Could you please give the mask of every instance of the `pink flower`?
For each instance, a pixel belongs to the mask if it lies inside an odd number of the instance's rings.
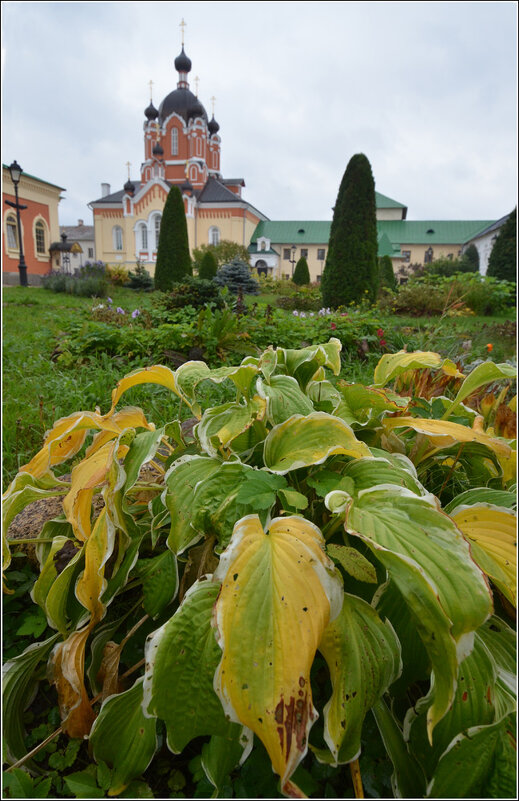
[[[382,328],[380,328],[376,330],[377,336],[382,337],[384,336],[384,332]]]

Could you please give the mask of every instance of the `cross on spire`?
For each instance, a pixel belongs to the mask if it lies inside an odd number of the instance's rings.
[[[128,171],[128,180],[130,180],[130,170],[131,164],[128,160],[126,163],[126,164]]]
[[[212,116],[214,117],[215,102],[216,98],[213,96],[209,99],[211,99],[212,107]]]
[[[184,29],[186,26],[186,24],[183,17],[179,26],[181,28],[182,44],[182,48],[184,45]]]
[[[200,80],[198,76],[195,76],[194,80],[195,86],[195,94],[197,98],[198,96],[198,88],[199,82]]]
[[[151,80],[149,81],[150,93],[150,102],[152,102],[152,87],[154,82]]]

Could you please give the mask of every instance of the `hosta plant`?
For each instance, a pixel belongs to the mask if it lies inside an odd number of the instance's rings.
[[[64,733],[87,741],[90,760],[109,768],[108,795],[117,796],[148,768],[165,738],[173,774],[184,750],[195,747],[216,797],[246,763],[252,749],[265,748],[284,796],[305,797],[293,774],[307,753],[339,773],[345,796],[352,775],[356,795],[363,795],[359,758],[363,729],[375,720],[392,765],[394,797],[512,797],[515,789],[513,740],[515,637],[512,625],[515,590],[514,442],[485,429],[485,418],[470,406],[470,397],[487,385],[514,380],[512,367],[485,362],[465,378],[453,363],[432,352],[386,354],[378,363],[371,387],[331,378],[340,374],[340,341],[295,350],[269,348],[259,357],[247,356],[239,365],[211,369],[203,362],[189,361],[174,371],[159,365],[133,372],[118,382],[109,411],[82,411],[57,421],[38,453],[21,469],[4,496],[4,532],[18,513],[34,500],[61,497],[63,513],[45,523],[34,545],[40,571],[31,593],[54,633],[6,663],[4,681],[4,738],[7,761],[13,766],[26,758],[23,711],[45,672],[57,695]],[[143,383],[161,385],[191,409],[192,419],[156,428],[141,409],[121,404],[124,395]],[[395,381],[417,388],[424,370],[455,379],[453,396],[421,397],[395,392]],[[204,381],[234,385],[235,399],[216,407],[201,409],[198,390]],[[6,534],[5,567],[9,565],[10,536]]]

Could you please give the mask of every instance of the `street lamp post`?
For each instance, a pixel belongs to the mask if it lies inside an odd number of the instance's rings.
[[[15,160],[9,167],[11,179],[14,186],[16,203],[6,200],[6,204],[16,209],[19,246],[19,264],[18,266],[21,286],[28,286],[27,275],[27,268],[24,257],[20,212],[28,207],[19,203],[18,186],[20,180],[22,169]]]
[[[292,277],[293,279],[295,265],[296,261],[295,260],[296,246],[292,244],[291,249],[291,253],[292,259],[291,257],[292,273]]]

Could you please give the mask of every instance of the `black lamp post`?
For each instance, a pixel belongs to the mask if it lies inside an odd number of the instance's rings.
[[[16,209],[19,246],[19,264],[20,286],[28,286],[27,275],[27,268],[24,257],[20,215],[20,211],[28,207],[19,203],[18,190],[18,186],[23,170],[15,160],[9,167],[11,179],[14,186],[16,202],[5,200],[6,204]]]
[[[293,279],[295,265],[296,261],[295,260],[296,246],[292,244],[291,249],[291,253],[292,259],[291,257],[292,273],[292,277]]]

